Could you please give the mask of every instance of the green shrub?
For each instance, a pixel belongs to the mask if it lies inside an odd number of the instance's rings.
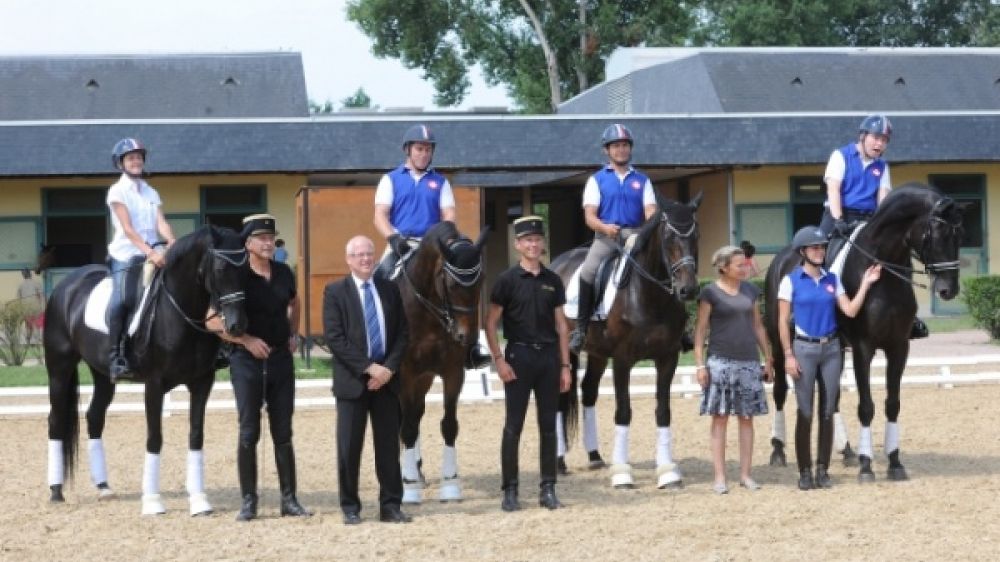
[[[976,325],[986,330],[993,340],[1000,340],[1000,276],[990,275],[962,279],[963,286],[961,294]]]
[[[0,310],[0,362],[10,366],[19,366],[23,364],[29,353],[35,345],[36,335],[34,331],[29,329],[25,320],[37,315],[38,308],[22,300],[14,300],[5,304]]]

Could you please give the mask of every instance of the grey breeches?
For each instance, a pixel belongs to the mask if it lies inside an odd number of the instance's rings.
[[[799,379],[794,383],[794,387],[799,411],[804,415],[812,417],[814,388],[818,379],[820,386],[820,406],[822,418],[833,416],[839,391],[843,364],[840,342],[837,338],[825,343],[814,343],[795,339],[793,346],[793,352],[801,372]]]
[[[580,277],[581,281],[591,284],[595,282],[597,271],[602,261],[607,257],[612,254],[615,249],[615,245],[610,238],[603,234],[596,234],[593,242],[582,265]],[[638,228],[622,228],[620,239],[624,241],[630,236],[638,231]]]

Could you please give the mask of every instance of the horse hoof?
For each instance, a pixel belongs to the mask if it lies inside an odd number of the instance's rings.
[[[846,467],[850,467],[857,466],[858,462],[857,456],[848,442],[845,447],[841,452],[842,456],[843,464]]]
[[[563,456],[559,456],[557,460],[557,468],[558,474],[562,475],[566,475],[570,474],[570,472]]]
[[[783,467],[787,466],[787,462],[785,452],[781,449],[774,449],[771,454],[769,464],[773,467]]]
[[[64,503],[65,499],[63,493],[61,484],[50,486],[50,503]]]
[[[908,476],[906,470],[902,465],[897,467],[889,467],[887,470],[887,476],[889,480],[894,481],[904,481],[908,480]]]
[[[865,484],[866,483],[874,483],[876,480],[874,473],[870,471],[863,471],[859,473],[858,478],[859,483]]]
[[[611,484],[614,489],[631,489],[635,488],[634,481],[632,475],[631,466],[628,464],[616,464],[611,466]]]
[[[678,489],[682,488],[682,483],[681,476],[677,468],[676,464],[671,463],[657,467],[657,489]]]
[[[98,496],[98,501],[107,501],[115,498],[116,496],[115,492],[111,489],[107,483],[102,483],[97,486]]]
[[[404,489],[402,503],[413,505],[418,505],[422,503],[422,496],[423,488],[422,486],[418,487],[404,482]]]
[[[602,469],[607,467],[607,464],[601,456],[597,450],[588,452],[588,470],[597,470]]]
[[[457,476],[443,480],[439,490],[439,501],[443,503],[450,502],[458,502],[462,500],[462,495],[460,483]]]
[[[197,494],[192,494],[189,498],[189,512],[192,517],[197,516],[203,516],[211,514],[213,510],[212,506],[208,502],[206,494],[202,493]]]
[[[161,515],[166,513],[166,509],[162,502],[159,494],[144,494],[141,501],[142,505],[141,513],[143,516],[152,515]]]

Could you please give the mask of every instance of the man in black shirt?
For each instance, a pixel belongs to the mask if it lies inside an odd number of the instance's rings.
[[[209,327],[220,332],[223,339],[234,344],[230,359],[230,374],[239,417],[238,470],[242,500],[241,510],[235,518],[239,521],[249,521],[257,516],[257,477],[256,446],[260,436],[261,408],[266,401],[271,436],[273,441],[281,495],[281,516],[311,516],[296,499],[296,473],[292,437],[292,420],[295,384],[292,354],[296,347],[295,330],[298,324],[300,309],[294,276],[288,265],[272,260],[275,249],[275,218],[269,214],[250,215],[243,220],[249,266],[245,288],[245,307],[248,323],[245,333],[237,338],[222,332],[222,322],[216,317],[207,322]]]
[[[540,505],[549,509],[562,507],[555,493],[557,464],[556,439],[556,419],[559,392],[568,390],[571,377],[568,344],[568,324],[562,308],[566,300],[562,280],[540,262],[545,247],[544,226],[540,216],[527,216],[514,221],[515,247],[521,256],[519,263],[500,274],[493,287],[486,327],[488,343],[496,364],[499,377],[504,382],[506,415],[502,441],[502,486],[504,494],[501,506],[504,511],[518,511],[518,448],[531,392],[535,392],[540,439]],[[502,318],[507,343],[505,354],[501,354],[497,334],[497,323]]]

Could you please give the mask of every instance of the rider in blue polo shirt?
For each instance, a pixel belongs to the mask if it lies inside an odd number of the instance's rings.
[[[796,454],[800,475],[798,486],[801,490],[832,487],[828,471],[833,444],[834,416],[843,364],[843,355],[837,329],[837,309],[852,319],[859,312],[870,286],[880,278],[881,266],[877,264],[869,267],[854,298],[848,298],[838,276],[822,268],[828,242],[826,235],[814,225],[799,229],[791,244],[801,258],[801,264],[781,280],[777,296],[779,309],[778,328],[784,354],[786,371],[793,379],[798,408],[795,433]],[[821,386],[818,448],[815,481],[811,472],[810,431],[813,414],[813,395],[817,380]],[[794,316],[794,334],[789,326]]]
[[[849,226],[853,222],[870,218],[877,206],[891,190],[891,182],[888,164],[882,157],[892,135],[892,125],[885,115],[876,114],[867,116],[860,124],[858,141],[838,148],[831,153],[824,175],[827,191],[827,197],[820,229],[829,236],[835,233],[845,237],[850,235]]]
[[[656,212],[657,206],[655,194],[649,178],[631,166],[631,160],[634,137],[628,128],[620,124],[613,124],[608,126],[602,134],[601,141],[609,160],[608,164],[589,178],[585,186],[583,196],[583,206],[586,225],[595,232],[595,237],[581,268],[577,322],[570,338],[570,348],[573,353],[579,353],[585,343],[590,318],[593,314],[597,297],[594,293],[594,284],[598,268],[601,262],[614,251],[616,241],[623,240],[637,231],[644,221]]]
[[[436,145],[435,135],[426,124],[412,125],[405,133],[402,144],[405,160],[401,165],[385,174],[381,179],[376,189],[375,200],[374,226],[387,240],[387,245],[376,274],[387,278],[399,260],[419,244],[420,240],[431,227],[442,221],[456,222],[455,201],[452,188],[448,179],[431,167]],[[477,341],[471,341],[467,350],[466,367],[480,367],[489,362],[490,356],[481,352]]]

